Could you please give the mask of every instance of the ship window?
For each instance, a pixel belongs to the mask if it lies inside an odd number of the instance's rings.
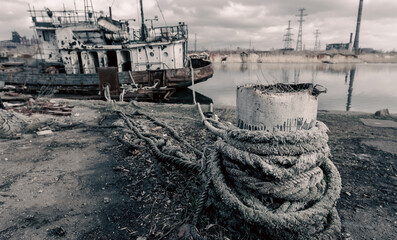
[[[152,52],[150,52],[150,56],[153,57],[154,57],[154,53]]]
[[[50,41],[50,32],[48,31],[43,31],[43,37],[44,41]]]
[[[164,52],[164,56],[167,57],[168,57],[168,53],[166,52]]]
[[[116,51],[108,51],[106,52],[108,61],[108,67],[118,67],[117,58],[117,56]]]
[[[131,71],[132,69],[132,65],[130,64],[132,64],[131,60],[130,53],[129,51],[121,51],[122,61],[123,61],[122,66],[122,71]]]
[[[99,60],[98,53],[96,52],[91,52],[88,54],[90,54],[93,60],[95,68],[95,72],[97,72],[97,68],[99,67]]]
[[[80,73],[83,74],[84,72],[84,70],[82,60],[81,52],[77,52],[79,67]]]

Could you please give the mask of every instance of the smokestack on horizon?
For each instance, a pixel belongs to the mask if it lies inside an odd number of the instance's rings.
[[[359,42],[360,28],[362,12],[363,4],[363,0],[360,0],[357,19],[356,31],[354,43],[353,48],[354,51],[357,52],[359,48]]]

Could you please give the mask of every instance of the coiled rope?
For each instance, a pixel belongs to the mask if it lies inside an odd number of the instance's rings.
[[[116,112],[123,118],[127,125],[129,129],[131,129],[139,138],[144,140],[148,145],[150,149],[157,158],[161,160],[165,161],[178,166],[185,169],[189,169],[198,172],[201,168],[200,164],[177,157],[161,152],[155,143],[148,137],[147,137],[140,133],[139,129],[135,126],[134,126],[126,115],[126,114],[120,111]]]
[[[6,110],[0,109],[0,138],[11,137],[16,134],[23,131],[27,124],[24,120],[19,117],[15,112]]]
[[[190,149],[197,155],[201,156],[202,154],[203,153],[187,142],[183,140],[175,130],[167,125],[167,124],[161,122],[149,115],[144,113],[144,112],[136,110],[134,114],[135,115],[142,115],[144,116],[158,126],[160,126],[164,128],[170,133],[172,137],[180,143],[185,145],[186,147]],[[127,114],[125,114],[131,117],[132,117],[131,115]]]
[[[206,201],[210,185],[226,206],[240,213],[240,217],[249,223],[261,226],[266,229],[266,233],[278,239],[338,239],[341,231],[341,226],[339,217],[335,207],[341,188],[341,180],[337,169],[329,158],[330,152],[328,145],[327,127],[319,121],[310,130],[299,130],[295,132],[278,132],[250,131],[224,124],[212,118],[206,118],[202,112],[200,104],[196,104],[206,128],[219,137],[215,144],[206,148],[200,161],[195,161],[162,152],[152,140],[140,133],[138,128],[131,123],[126,114],[119,112],[120,116],[125,120],[129,128],[140,138],[146,141],[154,155],[161,160],[167,161],[180,167],[202,173],[202,179],[205,184],[193,221],[195,226]],[[165,127],[177,141],[183,143],[183,141],[173,129],[149,116],[144,115],[156,124]],[[202,153],[189,144],[186,145],[197,154]]]
[[[207,178],[212,180],[215,191],[224,204],[240,213],[241,218],[252,224],[263,226],[269,235],[279,239],[339,239],[341,228],[340,220],[335,207],[341,188],[341,181],[339,173],[330,159],[330,150],[327,144],[328,138],[327,133],[328,129],[323,123],[318,121],[315,126],[308,130],[299,130],[295,132],[280,132],[250,131],[222,125],[216,129],[211,123],[215,120],[206,119],[202,113],[200,105],[197,104],[204,123],[211,132],[221,137],[212,148],[205,150],[203,161],[206,167],[205,173]]]

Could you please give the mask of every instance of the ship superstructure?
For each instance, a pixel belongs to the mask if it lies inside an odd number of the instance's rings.
[[[112,68],[117,70],[120,85],[133,82],[135,86],[147,87],[153,86],[157,83],[156,87],[181,88],[186,87],[192,84],[192,79],[196,82],[204,81],[213,76],[213,70],[210,62],[200,59],[190,59],[187,53],[188,45],[188,28],[184,21],[175,26],[153,27],[153,23],[149,28],[144,24],[143,8],[141,0],[141,26],[138,30],[130,28],[130,20],[119,20],[113,19],[110,8],[108,17],[100,12],[95,12],[92,6],[85,5],[84,10],[66,10],[54,11],[49,9],[41,10],[29,10],[33,22],[33,26],[40,43],[40,51],[41,69],[43,74],[51,74],[51,84],[64,89],[69,87],[76,88],[76,85],[82,87],[98,87],[98,73],[100,68]],[[27,82],[26,78],[21,80],[26,85],[40,85],[48,84],[48,80],[43,82],[43,78],[32,79]],[[12,84],[21,84],[17,75],[12,78]],[[7,83],[11,80],[4,76],[2,80]]]

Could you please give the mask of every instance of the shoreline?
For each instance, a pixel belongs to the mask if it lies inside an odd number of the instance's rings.
[[[315,63],[338,64],[376,63],[397,63],[397,53],[392,52],[390,53],[362,53],[358,54],[348,51],[311,51],[296,52],[292,51],[248,51],[240,50],[238,51],[214,51],[192,52],[190,53],[191,55],[204,56],[208,57],[213,63],[268,63]]]

